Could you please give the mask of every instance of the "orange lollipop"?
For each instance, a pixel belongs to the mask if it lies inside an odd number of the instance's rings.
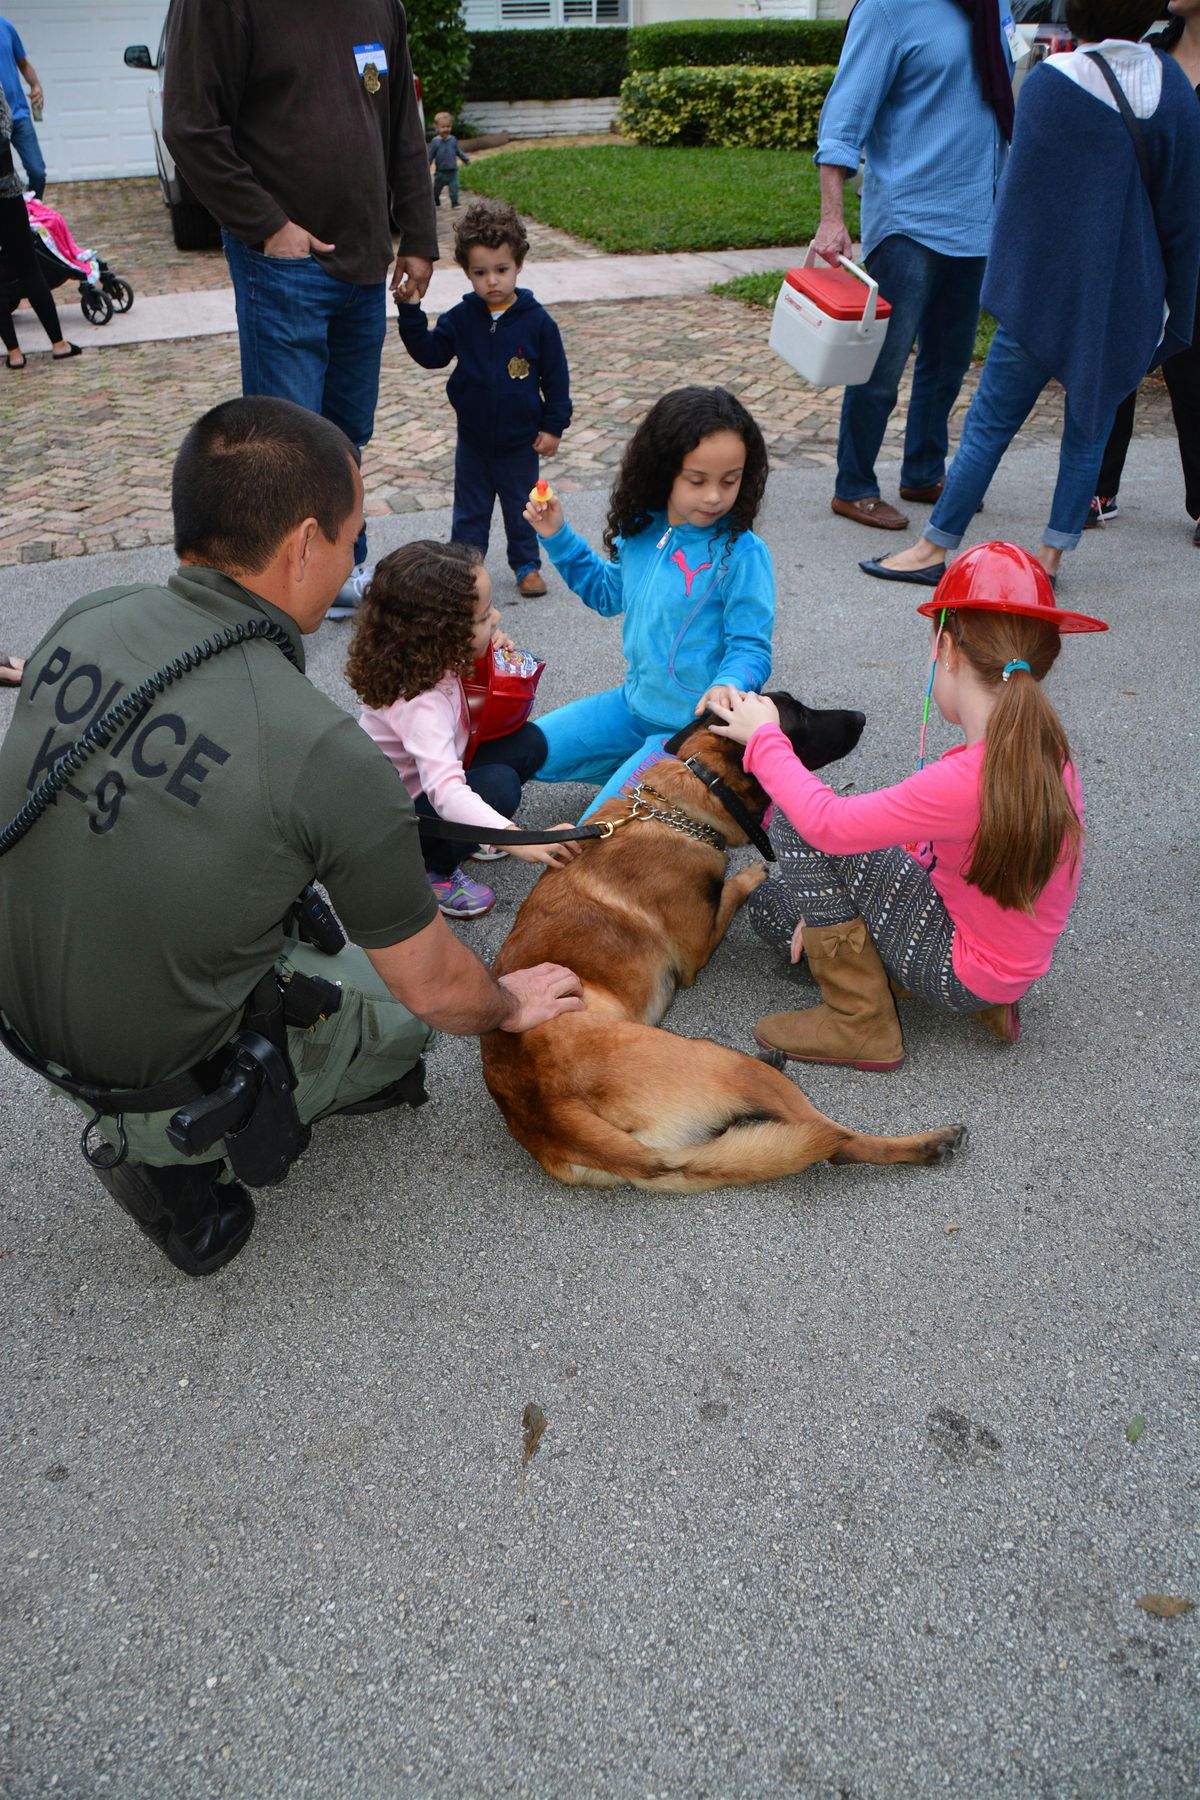
[[[539,478],[529,493],[529,501],[536,505],[545,504],[556,497],[553,489],[545,478]]]

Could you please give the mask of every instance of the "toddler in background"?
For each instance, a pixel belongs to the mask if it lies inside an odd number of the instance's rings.
[[[528,496],[539,476],[539,456],[553,457],[572,416],[567,361],[557,325],[528,289],[516,286],[529,247],[524,228],[513,207],[490,200],[470,206],[455,229],[455,256],[474,290],[430,327],[421,305],[398,303],[398,331],[408,353],[422,368],[441,368],[458,359],[445,391],[458,417],[451,537],[486,554],[495,500],[500,499],[506,534],[508,559],[523,597],[545,595],[537,535],[524,515]]]
[[[448,189],[452,211],[459,206],[458,161],[468,166],[471,160],[459,147],[457,138],[453,134],[453,116],[446,111],[435,114],[435,135],[430,146],[429,162],[434,171],[434,204],[439,207],[442,190]]]
[[[481,841],[509,827],[520,803],[522,787],[545,757],[545,741],[537,725],[527,723],[511,734],[479,745],[469,771],[462,766],[469,739],[468,709],[461,679],[493,643],[512,648],[499,629],[489,579],[477,550],[462,544],[417,540],[382,558],[364,595],[347,664],[347,682],[364,703],[359,722],[395,765],[422,819],[440,817],[479,827]],[[495,892],[465,875],[459,860],[470,860],[481,848],[441,839],[421,828],[420,836],[428,877],[441,912],[455,919],[486,914],[495,903]],[[567,862],[579,845],[513,846],[508,853],[530,863],[553,865]]]

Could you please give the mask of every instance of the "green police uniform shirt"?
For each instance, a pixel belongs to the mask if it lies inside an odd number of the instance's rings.
[[[354,720],[307,680],[300,629],[286,614],[212,569],[184,566],[166,585],[113,588],[85,597],[64,613],[29,658],[13,720],[0,751],[0,824],[12,817],[66,749],[123,694],[184,651],[240,621],[267,618],[286,632],[295,661],[263,639],[225,650],[172,684],[87,761],[26,836],[0,861],[0,1007],[33,1049],[79,1078],[116,1086],[144,1086],[166,1079],[217,1049],[237,1029],[244,1000],[281,952],[286,911],[308,880],[324,884],[351,940],[368,949],[396,944],[422,930],[437,916],[419,848],[415,812],[399,775]]]

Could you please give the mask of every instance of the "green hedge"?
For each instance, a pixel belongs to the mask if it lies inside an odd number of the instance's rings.
[[[628,30],[624,27],[565,27],[478,31],[469,33],[470,60],[466,81],[467,98],[472,102],[575,99],[617,95],[628,66]]]
[[[714,19],[670,22],[633,27],[628,33],[628,66],[631,73],[681,67],[748,65],[759,67],[837,65],[845,32],[845,22],[734,20]]]
[[[623,132],[642,145],[703,145],[765,149],[796,149],[815,144],[821,107],[836,72],[832,67],[738,67],[675,68],[631,74],[622,85],[620,123]]]

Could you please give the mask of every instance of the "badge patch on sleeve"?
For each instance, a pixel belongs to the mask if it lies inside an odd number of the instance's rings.
[[[354,54],[357,70],[368,92],[374,94],[380,91],[381,84],[380,77],[388,72],[386,52],[382,44],[374,43],[354,47]]]

